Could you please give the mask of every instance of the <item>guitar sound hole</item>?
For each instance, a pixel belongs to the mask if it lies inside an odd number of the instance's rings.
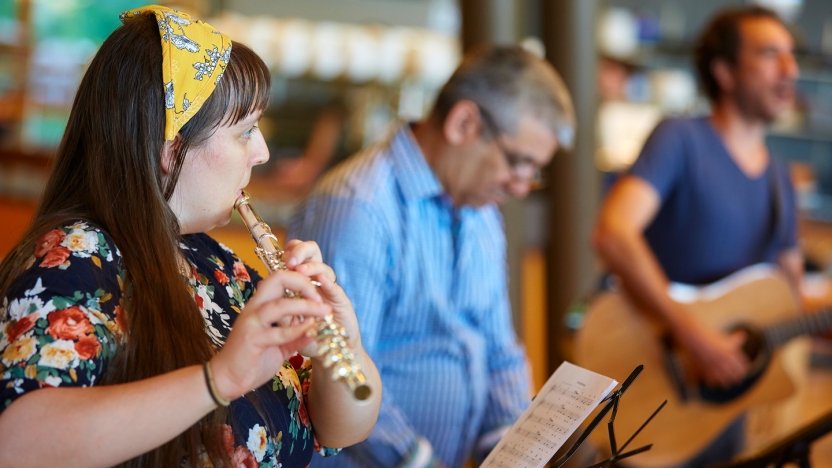
[[[732,328],[729,332],[742,331],[747,335],[742,348],[749,361],[749,371],[745,378],[733,386],[728,388],[710,387],[701,382],[699,389],[701,399],[713,403],[724,403],[732,400],[740,396],[753,386],[766,369],[771,358],[771,354],[766,345],[765,339],[760,331],[745,324],[741,324]]]
[[[754,363],[765,351],[765,340],[763,335],[757,330],[746,324],[739,324],[730,329],[729,333],[740,331],[744,332],[746,336],[742,349],[744,353],[748,358],[750,363]]]

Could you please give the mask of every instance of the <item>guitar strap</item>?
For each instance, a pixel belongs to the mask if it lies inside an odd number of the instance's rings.
[[[770,239],[776,243],[775,248],[781,237],[784,226],[785,206],[784,208],[783,191],[781,185],[779,174],[779,165],[771,158],[767,172],[771,204],[771,208],[772,216],[771,221],[772,225],[770,229],[771,235]],[[766,251],[771,244],[765,245]]]

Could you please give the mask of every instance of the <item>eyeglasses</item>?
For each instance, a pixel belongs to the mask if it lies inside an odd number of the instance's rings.
[[[501,133],[494,120],[487,111],[480,107],[479,110],[487,131],[502,154],[508,166],[513,177],[528,181],[535,187],[542,185],[542,168],[527,156],[521,155],[506,148],[499,138]]]

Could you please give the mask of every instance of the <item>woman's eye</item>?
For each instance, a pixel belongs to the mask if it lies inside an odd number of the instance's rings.
[[[245,132],[244,132],[242,136],[245,138],[250,138],[250,137],[255,130],[259,128],[257,127],[259,126],[255,125],[254,126]]]

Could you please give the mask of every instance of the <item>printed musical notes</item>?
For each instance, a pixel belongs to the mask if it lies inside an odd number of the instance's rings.
[[[564,362],[550,378],[528,408],[515,423],[482,464],[480,468],[542,468],[597,405],[619,382],[566,362]]]

